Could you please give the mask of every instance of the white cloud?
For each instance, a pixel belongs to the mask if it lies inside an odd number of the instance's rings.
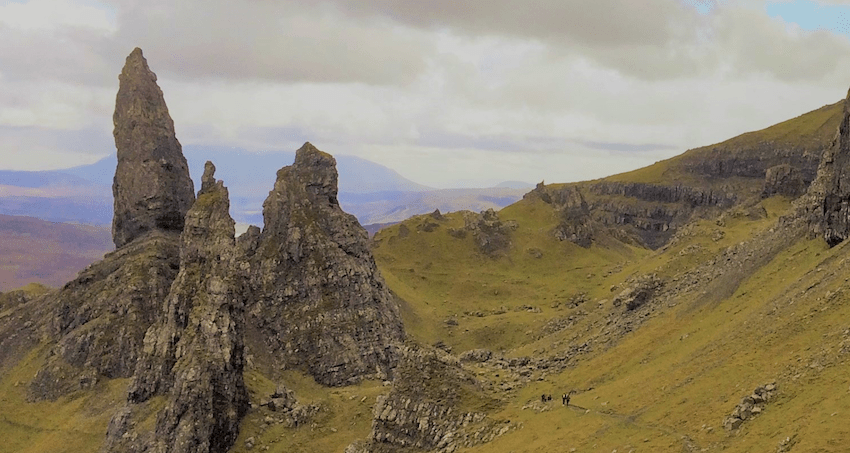
[[[61,153],[69,130],[96,134],[98,146],[111,146],[111,116],[120,68],[132,47],[141,46],[160,81],[181,142],[291,150],[308,140],[332,153],[354,154],[385,164],[421,183],[440,187],[463,180],[474,185],[511,179],[554,181],[595,177],[648,164],[690,148],[720,141],[745,131],[762,128],[842,98],[850,81],[850,41],[829,31],[805,32],[765,13],[763,0],[711,2],[712,8],[703,13],[681,0],[598,0],[532,0],[520,6],[509,0],[434,1],[341,0],[317,2],[269,1],[115,0],[106,5],[65,0],[33,0],[0,13],[0,67],[0,126],[34,128],[57,139],[36,141],[32,152]],[[75,6],[87,14],[69,13],[63,18],[35,13],[53,4],[59,12]],[[0,145],[27,147],[25,133]]]
[[[0,5],[0,24],[21,30],[32,31],[54,30],[61,27],[76,27],[100,30],[104,32],[115,32],[114,18],[109,8],[104,5],[90,2],[86,3],[70,0],[31,0],[23,3],[15,2],[8,2]]]

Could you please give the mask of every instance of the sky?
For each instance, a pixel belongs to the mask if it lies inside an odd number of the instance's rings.
[[[307,140],[328,153],[360,156],[391,168],[412,181],[435,187],[486,187],[503,181],[562,182],[592,179],[637,168],[753,130],[760,129],[843,99],[850,85],[850,1],[826,0],[337,0],[290,1],[280,0],[0,0],[0,169],[43,170],[89,164],[115,151],[111,123],[120,70],[133,47],[141,47],[161,86],[182,145],[225,146],[256,152],[294,151]]]

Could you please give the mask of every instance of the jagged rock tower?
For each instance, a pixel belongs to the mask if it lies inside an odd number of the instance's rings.
[[[194,200],[193,185],[161,91],[140,49],[136,48],[128,57],[121,73],[114,117],[114,132],[118,156],[118,164],[114,180],[115,214],[113,225],[113,239],[118,249],[80,273],[78,277],[64,286],[51,300],[52,314],[49,318],[48,336],[57,340],[54,352],[46,365],[40,370],[30,386],[30,399],[51,399],[91,385],[100,378],[126,378],[132,375],[141,353],[145,332],[160,316],[161,306],[177,273],[179,262],[180,233],[183,229],[185,214]]]
[[[129,388],[128,404],[112,419],[103,452],[224,453],[234,444],[239,431],[239,424],[248,409],[248,396],[243,380],[245,327],[242,283],[245,279],[235,268],[234,222],[229,214],[228,192],[221,182],[214,179],[214,166],[207,161],[201,189],[197,200],[187,214],[181,242],[180,271],[164,304],[165,314],[146,332],[144,352]],[[137,414],[149,412],[154,396],[164,396],[168,402],[158,414],[155,429],[144,429]]]
[[[118,163],[113,185],[114,202],[113,239],[116,247],[121,247],[150,230],[182,231],[185,215],[194,200],[194,188],[180,144],[175,135],[173,122],[166,106],[162,91],[156,83],[157,77],[149,68],[141,50],[136,47],[128,57],[119,79],[120,83],[113,120]]]
[[[342,211],[337,200],[337,175],[335,159],[306,142],[297,152],[293,165],[279,170],[274,188],[264,203],[264,228],[261,234],[249,232],[255,242],[242,244],[252,264],[251,293],[248,305],[248,322],[261,333],[262,343],[251,345],[252,349],[263,349],[284,368],[299,368],[311,374],[317,382],[327,385],[345,385],[369,376],[385,378],[396,363],[395,345],[405,337],[396,303],[379,273],[368,245],[368,235],[353,216]]]

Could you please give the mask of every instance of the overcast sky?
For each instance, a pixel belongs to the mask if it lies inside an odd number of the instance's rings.
[[[141,47],[164,92],[181,143],[185,145],[225,145],[257,151],[294,150],[306,140],[332,154],[353,154],[385,165],[417,182],[436,187],[488,186],[506,180],[561,182],[589,179],[638,168],[699,146],[715,143],[747,131],[759,129],[844,98],[850,84],[850,2],[831,0],[764,1],[760,0],[370,0],[289,1],[271,0],[33,0],[0,2],[0,169],[54,169],[93,162],[114,151],[111,120],[121,67],[133,47]]]

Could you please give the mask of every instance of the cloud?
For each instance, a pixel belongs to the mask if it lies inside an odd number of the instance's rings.
[[[294,82],[389,84],[406,84],[415,79],[424,66],[423,55],[428,53],[431,46],[424,34],[384,21],[352,21],[330,10],[304,8],[301,2],[233,2],[225,0],[193,1],[148,0],[142,1],[129,0],[116,2],[118,31],[116,39],[127,46],[126,53],[136,46],[140,46],[166,76],[186,80],[220,79],[237,81],[262,80],[287,83]]]

